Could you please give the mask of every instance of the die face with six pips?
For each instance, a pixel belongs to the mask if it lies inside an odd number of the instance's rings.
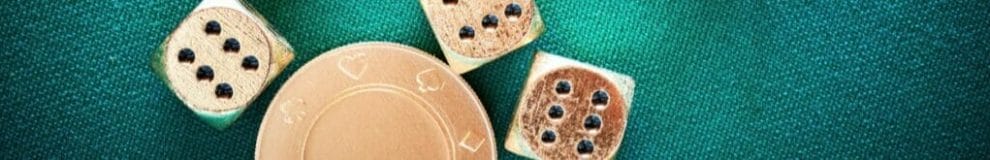
[[[465,73],[508,53],[531,42],[543,32],[543,25],[535,4],[532,0],[515,1],[511,0],[421,0],[421,3],[436,37],[452,70],[459,73]]]
[[[515,153],[532,158],[547,159],[610,159],[618,149],[623,136],[632,99],[634,83],[630,77],[566,58],[545,53],[539,53],[534,57],[534,62],[520,100],[506,143],[506,148]]]
[[[239,115],[261,92],[267,85],[292,59],[292,50],[287,43],[275,34],[260,17],[247,6],[236,0],[212,0],[203,2],[187,16],[167,38],[153,58],[153,68],[182,101],[202,119],[212,126],[221,129],[230,125]]]

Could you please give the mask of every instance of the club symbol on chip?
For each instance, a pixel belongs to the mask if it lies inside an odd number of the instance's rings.
[[[228,127],[281,71],[293,58],[292,48],[268,26],[261,17],[248,6],[237,0],[208,0],[201,3],[188,15],[166,39],[157,52],[153,55],[152,66],[154,70],[172,90],[180,100],[200,118],[213,127],[220,129]]]
[[[545,30],[534,0],[420,0],[432,28],[450,66],[456,73],[465,73],[506,54],[533,41]]]
[[[416,81],[419,85],[418,90],[423,93],[427,92],[436,91],[443,88],[446,83],[441,79],[441,75],[435,72],[435,69],[428,69],[417,73],[416,77]]]
[[[584,63],[551,54],[541,52],[536,54],[509,132],[505,143],[507,150],[526,157],[537,159],[611,159],[619,148],[625,129],[633,95],[634,82],[631,77]]]

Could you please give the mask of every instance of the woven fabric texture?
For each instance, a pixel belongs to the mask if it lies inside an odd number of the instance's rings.
[[[536,0],[548,31],[533,43],[463,76],[479,95],[493,123],[501,159],[520,159],[501,148],[534,51],[543,50],[633,76],[637,82],[631,116],[618,159],[656,159],[679,158],[720,159],[846,158],[857,159],[985,159],[990,157],[990,28],[990,2],[984,0],[886,1],[686,1],[640,0],[602,1],[570,0]],[[153,73],[149,66],[150,55],[198,2],[193,0],[74,0],[70,1],[38,0],[14,1],[0,1],[0,119],[0,155],[3,159],[70,158],[252,159],[259,124],[276,90],[301,66],[322,52],[350,43],[365,41],[390,41],[412,46],[444,58],[418,1],[248,0],[295,48],[296,58],[232,127],[220,132],[199,121]]]

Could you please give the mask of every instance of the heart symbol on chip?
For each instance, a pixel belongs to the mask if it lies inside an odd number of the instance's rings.
[[[367,64],[364,58],[366,54],[355,54],[351,56],[346,56],[339,60],[337,64],[338,68],[347,76],[355,80],[359,80],[364,73],[367,68]]]

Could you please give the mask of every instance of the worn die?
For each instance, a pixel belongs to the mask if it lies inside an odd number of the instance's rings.
[[[451,68],[458,73],[465,73],[506,54],[533,41],[544,31],[542,19],[539,15],[535,2],[531,0],[420,0],[420,1],[438,41]]]
[[[177,27],[168,37],[153,56],[152,67],[183,102],[203,120],[215,128],[222,129],[230,125],[261,92],[283,69],[293,58],[292,48],[268,26],[264,19],[245,4],[238,0],[207,0],[199,4]]]
[[[541,52],[536,54],[509,132],[506,143],[507,150],[526,157],[540,159],[609,159],[616,153],[622,140],[633,95],[634,82],[631,77],[587,64],[551,54]]]

